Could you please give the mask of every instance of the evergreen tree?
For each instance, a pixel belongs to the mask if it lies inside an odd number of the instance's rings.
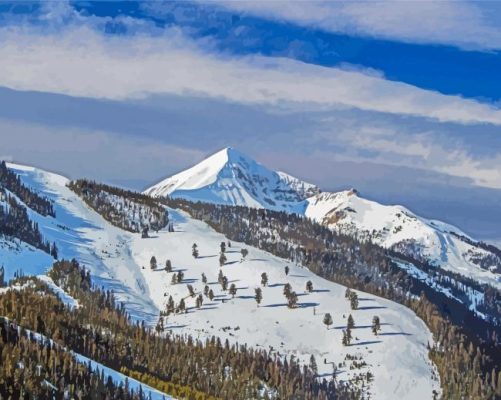
[[[372,324],[371,329],[375,336],[378,336],[378,333],[381,329],[380,320],[378,316],[374,316],[372,320]]]
[[[233,283],[230,285],[229,292],[232,296],[234,298],[237,292],[237,289],[235,284]]]
[[[150,266],[152,270],[156,269],[157,267],[157,261],[155,256],[152,256],[150,260]]]
[[[177,282],[180,283],[183,281],[184,277],[184,273],[182,271],[178,271],[177,276]]]
[[[306,284],[306,290],[311,293],[313,290],[313,284],[311,280],[308,280]]]
[[[208,297],[210,289],[208,285],[205,285],[204,290],[204,294],[207,298]]]
[[[50,252],[51,256],[55,259],[57,260],[58,258],[58,249],[55,242],[52,245]]]
[[[172,272],[172,265],[170,260],[169,259],[166,261],[165,268],[166,272]]]
[[[242,261],[245,260],[248,254],[248,250],[246,248],[242,248],[241,251]]]
[[[226,244],[225,242],[221,242],[220,245],[220,251],[221,253],[225,253],[226,249]]]
[[[6,286],[5,277],[5,271],[3,265],[0,268],[0,287],[2,287]]]
[[[286,276],[288,276],[289,272],[289,267],[286,265],[284,269]]]
[[[262,296],[262,291],[259,287],[255,289],[255,299],[258,306],[259,306],[261,302],[263,297]]]
[[[173,299],[170,295],[167,304],[167,314],[171,314],[172,313],[175,311],[175,304]]]
[[[221,284],[223,292],[224,291],[226,291],[228,287],[228,278],[225,276],[223,276]]]
[[[190,283],[189,285],[188,283],[187,288],[189,292],[189,296],[191,297],[195,297],[195,292],[193,287]]]
[[[352,337],[351,334],[351,330],[347,329],[348,330],[343,330],[342,344],[345,346],[349,346],[351,342]]]
[[[355,323],[353,318],[351,314],[350,314],[347,321],[347,329],[351,330],[352,329],[355,327]]]
[[[310,368],[314,373],[316,376],[318,373],[318,368],[314,355],[311,355],[310,360]]]
[[[359,301],[358,300],[358,296],[355,292],[351,292],[350,295],[350,301],[351,309],[353,310],[357,310],[358,308]]]
[[[326,325],[327,329],[328,330],[330,326],[331,325],[333,324],[333,320],[331,315],[330,313],[326,313],[324,316],[323,323]]]
[[[298,297],[296,293],[297,292],[293,292],[295,291],[291,292],[288,298],[288,307],[291,308],[295,308],[297,305]]]
[[[186,309],[186,307],[184,299],[181,299],[179,303],[178,308],[181,311],[179,312],[184,312]]]
[[[221,252],[220,255],[219,259],[219,263],[220,267],[224,266],[227,261],[227,260],[226,256],[224,252]],[[222,243],[224,243],[223,241]]]
[[[261,283],[263,287],[267,286],[268,282],[268,277],[266,273],[264,271],[261,275]]]
[[[284,286],[283,291],[284,296],[288,299],[292,291],[292,287],[291,287],[290,283],[286,283]]]
[[[196,300],[196,307],[200,309],[203,304],[203,297],[200,293]]]
[[[207,284],[207,278],[205,274],[206,273],[202,273],[201,278],[202,276],[202,282],[203,284]]]
[[[212,289],[210,289],[208,295],[208,296],[211,302],[213,300],[215,296]]]
[[[195,242],[192,246],[192,255],[195,259],[198,258],[199,254],[198,249],[198,247],[196,243]]]

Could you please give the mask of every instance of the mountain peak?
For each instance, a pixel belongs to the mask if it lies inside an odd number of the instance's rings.
[[[194,166],[171,177],[166,179],[146,190],[145,193],[156,197],[168,196],[184,198],[195,201],[202,201],[230,205],[237,205],[293,212],[302,211],[305,199],[319,192],[319,189],[315,186],[284,173],[272,171],[243,153],[231,147],[225,147]]]

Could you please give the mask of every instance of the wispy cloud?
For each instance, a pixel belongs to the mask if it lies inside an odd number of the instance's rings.
[[[499,17],[500,6],[496,2],[474,1],[396,1],[326,1],[322,0],[308,1],[233,1],[221,0],[216,2],[229,9],[245,12],[264,17],[289,21],[297,24],[334,32],[339,32],[355,35],[369,36],[413,43],[428,43],[452,45],[467,49],[480,49],[484,50],[501,49],[501,31]],[[498,20],[490,20],[489,15]]]
[[[196,94],[245,104],[304,105],[333,109],[347,107],[387,113],[421,116],[447,122],[501,124],[501,110],[489,105],[455,96],[447,96],[369,74],[308,64],[288,59],[259,57],[232,58],[203,51],[194,42],[187,39],[174,29],[159,37],[106,37],[87,27],[66,29],[62,34],[35,35],[14,29],[0,31],[0,85],[20,90],[32,90],[67,94],[77,96],[115,99],[138,98],[153,94]]]
[[[206,152],[160,141],[131,136],[114,134],[109,132],[74,128],[64,128],[0,119],[0,136],[3,150],[13,154],[4,159],[57,171],[72,178],[87,177],[97,178],[110,182],[119,180],[134,182],[151,182],[152,178],[174,173],[193,164],[204,157]]]

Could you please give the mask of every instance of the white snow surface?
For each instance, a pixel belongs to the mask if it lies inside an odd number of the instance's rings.
[[[363,240],[370,240],[386,248],[397,247],[413,242],[417,259],[424,258],[432,264],[468,277],[483,283],[488,283],[501,289],[501,275],[488,269],[482,269],[472,261],[472,256],[488,257],[491,253],[460,238],[459,235],[471,240],[469,236],[454,226],[435,220],[428,220],[418,216],[403,206],[395,205],[385,205],[362,198],[353,190],[334,193],[324,192],[308,199],[305,215],[339,232],[355,236]]]
[[[226,148],[192,167],[161,182],[144,192],[153,196],[165,196],[180,197],[188,200],[222,204],[237,205],[303,214],[340,232],[374,242],[385,247],[399,246],[401,251],[405,247],[407,254],[426,260],[432,264],[501,289],[501,274],[496,273],[496,265],[488,265],[482,268],[474,261],[494,259],[492,253],[451,234],[452,232],[470,239],[466,234],[454,226],[438,221],[421,218],[402,206],[396,205],[384,205],[360,197],[355,190],[321,193],[318,187],[304,182],[283,172],[274,172],[234,149]],[[281,196],[287,189],[294,191],[296,195]],[[413,254],[409,254],[411,246]]]
[[[435,369],[427,357],[427,343],[432,341],[432,335],[422,321],[409,309],[390,301],[358,291],[361,307],[353,312],[344,296],[346,288],[318,277],[305,268],[294,265],[260,250],[234,242],[227,250],[228,263],[221,270],[238,289],[236,297],[232,299],[217,283],[220,242],[228,240],[203,223],[174,210],[168,210],[176,232],[161,230],[154,237],[147,239],[112,226],[66,187],[67,178],[37,169],[10,164],[26,184],[53,199],[57,218],[30,215],[38,222],[43,233],[49,240],[57,240],[61,259],[75,257],[90,270],[94,281],[114,291],[134,318],[143,319],[150,325],[155,325],[160,310],[164,308],[169,294],[177,302],[184,297],[188,308],[188,313],[168,316],[166,326],[171,332],[203,338],[214,336],[254,347],[272,348],[282,355],[294,355],[307,364],[312,353],[316,358],[320,376],[330,377],[333,363],[342,363],[346,355],[359,356],[369,365],[358,370],[350,369],[351,361],[339,368],[338,380],[346,380],[358,373],[365,373],[370,370],[375,376],[368,389],[373,399],[430,399],[434,390],[440,391]],[[12,250],[2,247],[0,251],[0,262],[9,272],[21,268],[43,274],[51,263],[50,257],[39,261],[23,254],[29,250],[23,247],[17,250],[19,256],[11,257]],[[210,287],[217,297],[211,302],[206,297],[201,309],[195,309],[195,299],[188,297],[187,283],[193,285],[197,293],[203,290],[201,272],[206,274]],[[282,287],[288,281],[299,295],[299,308],[287,309]],[[354,339],[351,346],[343,347],[340,341],[350,312],[355,320]],[[254,289],[260,285],[261,272],[267,272],[270,286],[263,288],[263,300],[259,308],[254,299]],[[172,274],[162,269],[167,259],[171,260],[174,271],[183,270],[185,279],[181,284],[171,285]],[[370,325],[374,315],[379,315],[382,325],[382,332],[377,338],[371,333]],[[322,322],[325,312],[331,313],[334,323],[328,330]],[[196,260],[190,255],[193,242],[198,244],[200,257]],[[158,261],[159,270],[151,270],[149,260],[154,255]],[[313,281],[314,293],[305,293],[305,287],[307,280]],[[250,250],[246,260],[240,263],[242,246]],[[284,272],[285,265],[289,265],[290,272],[287,277]],[[21,258],[26,261],[22,266],[16,263]],[[37,264],[35,269],[30,262]]]
[[[304,200],[319,191],[317,187],[282,172],[273,172],[242,153],[232,148],[226,148],[209,157],[193,167],[164,180],[148,189],[144,193],[156,197],[162,197],[168,195],[172,197],[189,198],[190,200],[230,205],[242,205],[259,208],[266,208],[279,211],[302,212],[305,205]]]

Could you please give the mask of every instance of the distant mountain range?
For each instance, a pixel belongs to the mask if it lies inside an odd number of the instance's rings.
[[[194,166],[162,181],[143,192],[154,197],[170,196],[176,198],[227,205],[238,205],[300,214],[319,222],[341,233],[353,236],[363,240],[370,240],[384,247],[397,250],[414,258],[463,275],[479,281],[501,287],[501,251],[495,247],[473,239],[456,227],[436,220],[428,220],[417,215],[401,205],[384,205],[361,197],[355,189],[338,192],[323,192],[316,186],[282,172],[272,171],[241,152],[231,148],[225,148]]]

